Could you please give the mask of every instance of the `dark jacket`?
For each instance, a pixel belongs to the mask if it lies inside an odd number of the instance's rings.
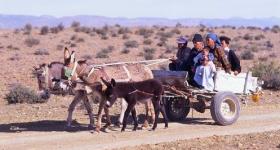
[[[178,50],[176,55],[177,59],[177,60],[169,64],[169,66],[170,70],[179,71],[185,70],[184,65],[184,63],[185,65],[187,61],[191,50],[189,47],[185,47],[187,48],[183,48]]]
[[[214,54],[214,58],[213,62],[217,68],[218,67],[223,68],[226,72],[230,72],[231,68],[231,66],[228,60],[225,55],[225,53],[222,47],[220,46],[215,46],[214,50],[213,48],[212,50],[211,47],[209,52]]]
[[[199,53],[199,52],[196,48],[192,48],[191,50],[188,58],[184,65],[183,64],[184,68],[183,69],[189,72],[189,73],[193,71],[194,65],[194,59]]]
[[[240,60],[239,59],[236,55],[234,51],[235,50],[229,50],[228,55],[228,61],[230,62],[231,66],[231,70],[233,71],[237,71],[239,74],[241,71]]]

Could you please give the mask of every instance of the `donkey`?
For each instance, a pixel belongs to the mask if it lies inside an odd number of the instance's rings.
[[[107,100],[106,105],[107,107],[111,107],[115,102],[117,98],[124,98],[128,104],[128,106],[125,112],[123,123],[123,127],[122,127],[121,131],[125,131],[125,130],[127,123],[127,119],[130,112],[132,113],[133,121],[134,119],[134,124],[133,131],[137,131],[136,130],[138,126],[136,115],[135,106],[137,102],[143,103],[146,100],[151,98],[152,102],[155,112],[155,120],[153,125],[152,130],[156,130],[159,114],[159,112],[161,112],[164,118],[165,126],[166,129],[168,127],[168,123],[167,118],[162,100],[163,88],[162,84],[157,80],[156,79],[152,79],[136,82],[129,82],[131,83],[124,82],[120,82],[116,83],[115,79],[111,79],[111,83],[101,78],[103,83],[107,86],[106,90],[104,92]]]
[[[33,74],[36,76],[38,84],[39,90],[39,96],[46,99],[50,98],[50,95],[53,94],[59,95],[60,94],[64,95],[68,93],[69,93],[70,90],[68,86],[63,82],[61,82],[61,70],[64,66],[63,63],[59,62],[52,62],[49,64],[40,64],[39,67],[33,67]]]
[[[111,72],[102,68],[94,68],[86,64],[86,61],[75,61],[75,54],[73,51],[70,55],[69,49],[65,49],[64,53],[65,65],[64,72],[62,75],[68,74],[64,78],[74,82],[81,81],[84,83],[78,83],[78,89],[82,90],[86,90],[90,92],[95,91],[101,99],[98,111],[96,129],[98,132],[101,126],[101,117],[103,109],[103,107],[107,116],[107,123],[105,127],[106,127],[110,124],[110,120],[109,111],[107,107],[104,107],[106,101],[104,96],[102,92],[89,89],[88,86],[89,85],[96,83],[104,83],[100,81],[100,77],[105,77],[107,81],[108,80],[110,79],[107,72]],[[143,69],[141,73],[146,74],[148,78],[152,78],[153,76],[150,70],[142,66],[142,70]],[[74,105],[70,105],[69,109],[68,122],[71,122],[71,118],[75,105],[75,103],[72,104]],[[148,117],[148,109],[152,112],[149,108],[149,104],[147,101],[146,106],[146,121]],[[130,76],[130,80],[133,80],[138,78],[133,76],[127,75]],[[111,76],[116,75],[119,70],[118,71],[111,74]],[[126,68],[125,72],[129,72],[127,68]],[[154,118],[154,114],[152,113],[152,118]],[[123,106],[122,108],[122,112],[125,112],[123,111]],[[122,119],[119,120],[122,121]],[[147,123],[147,121],[144,122]]]
[[[60,62],[52,62],[49,64],[42,64],[38,66],[40,67],[32,67],[34,68],[34,72],[32,72],[36,75],[38,83],[40,97],[46,99],[50,98],[51,93],[52,94],[59,95],[67,95],[65,94],[75,95],[74,99],[70,105],[69,109],[67,110],[72,113],[74,109],[76,104],[82,100],[89,115],[90,121],[89,128],[93,128],[94,120],[93,121],[92,109],[91,107],[87,96],[83,90],[75,90],[70,87],[67,82],[63,82],[62,78],[61,80],[62,75],[62,71],[64,66],[64,64]],[[99,87],[102,86],[97,84],[95,85],[91,85],[91,88],[101,92],[101,88]],[[67,127],[71,127],[72,114],[68,115]],[[106,108],[105,113],[107,115],[108,114],[107,110]],[[107,120],[107,124],[109,124],[110,120]],[[97,93],[92,93],[94,97],[95,95]]]

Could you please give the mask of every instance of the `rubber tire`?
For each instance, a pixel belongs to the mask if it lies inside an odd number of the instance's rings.
[[[183,98],[164,98],[165,100],[165,108],[166,114],[169,120],[172,121],[181,121],[185,119],[190,111],[190,107],[188,106],[189,100],[187,100]],[[180,109],[181,113],[179,114],[174,113],[174,108],[172,106],[173,103],[179,100],[180,100],[181,103],[182,101],[182,107]]]
[[[212,101],[211,102],[210,110],[212,118],[217,124],[225,126],[228,125],[230,125],[236,122],[240,115],[240,104],[239,99],[234,93],[230,92],[218,92],[214,97]],[[222,103],[225,99],[229,99],[230,100],[234,103],[236,107],[235,108],[236,113],[235,114],[232,118],[226,118],[222,115],[221,110],[220,108]]]

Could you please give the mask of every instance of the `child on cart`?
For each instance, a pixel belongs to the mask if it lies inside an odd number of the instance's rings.
[[[197,55],[194,59],[195,65],[196,66],[194,80],[197,87],[199,88],[208,90],[213,91],[214,87],[214,80],[213,78],[215,74],[216,70],[216,68],[213,62],[214,56],[211,52],[210,54],[209,51],[210,49],[207,47],[205,47],[201,53]]]

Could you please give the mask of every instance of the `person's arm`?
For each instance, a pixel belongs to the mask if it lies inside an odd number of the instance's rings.
[[[230,73],[231,71],[231,66],[228,60],[225,56],[225,54],[222,48],[220,47],[221,48],[217,48],[217,50],[219,57],[219,61],[221,62],[224,69],[227,73]]]
[[[233,71],[237,71],[239,74],[241,71],[241,67],[239,58],[238,58],[233,50],[230,50],[229,53],[229,57],[231,61],[231,62],[233,65]]]

